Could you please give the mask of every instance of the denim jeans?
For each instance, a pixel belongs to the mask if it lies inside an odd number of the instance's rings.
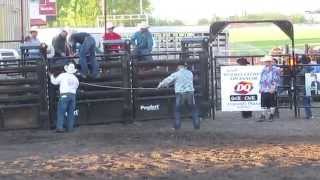
[[[90,36],[89,36],[87,37],[86,37],[83,43],[80,48],[79,54],[80,58],[79,61],[81,69],[80,73],[81,72],[83,75],[87,75],[89,74],[88,72],[90,66],[90,74],[94,77],[96,77],[98,74],[98,70],[99,66],[95,56],[95,52],[96,44],[94,38]]]
[[[75,121],[74,112],[76,104],[76,96],[75,94],[67,93],[65,94],[61,94],[59,100],[58,104],[57,119],[57,123],[56,128],[59,130],[63,129],[64,122],[66,113],[67,113],[67,121],[66,125],[67,131],[72,131],[74,126]]]
[[[189,109],[191,109],[192,115],[193,125],[194,129],[198,129],[200,128],[200,124],[197,107],[196,106],[193,92],[187,92],[185,93],[176,93],[176,100],[175,113],[175,117],[174,128],[176,129],[180,129],[181,125],[181,111],[184,104],[187,103]]]
[[[310,118],[312,117],[311,104],[311,97],[309,96],[304,96],[303,99],[303,103],[305,111],[305,114],[306,118]]]
[[[139,61],[152,61],[153,59],[152,55],[150,55],[151,53],[149,49],[140,49],[136,48],[133,53],[136,57],[138,60]]]

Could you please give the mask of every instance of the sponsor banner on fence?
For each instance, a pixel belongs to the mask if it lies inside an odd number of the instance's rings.
[[[320,95],[320,73],[306,73],[305,76],[305,84],[306,96],[313,96]]]
[[[259,89],[259,85],[260,77],[263,67],[264,66],[221,66],[221,89],[222,111],[257,111],[261,110],[261,106]]]

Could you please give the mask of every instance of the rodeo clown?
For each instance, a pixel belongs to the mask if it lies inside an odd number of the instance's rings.
[[[181,119],[180,115],[182,107],[186,102],[188,106],[192,111],[192,115],[193,125],[194,129],[198,129],[200,128],[200,124],[197,107],[196,107],[194,95],[193,78],[193,73],[189,70],[187,68],[185,63],[184,62],[180,62],[177,68],[177,71],[173,73],[162,81],[159,84],[157,88],[167,87],[172,84],[174,83],[175,93],[176,98],[175,111],[175,119],[173,128],[176,130],[180,129],[181,125]]]
[[[261,75],[259,92],[261,93],[261,106],[263,109],[262,113],[258,121],[258,122],[262,122],[267,120],[269,121],[273,121],[276,105],[277,105],[276,98],[277,87],[279,86],[280,78],[280,71],[278,67],[273,66],[273,57],[271,56],[266,56],[260,61],[263,62],[265,66],[262,71]]]

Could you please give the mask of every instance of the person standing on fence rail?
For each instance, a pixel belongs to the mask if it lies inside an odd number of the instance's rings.
[[[98,71],[99,67],[98,63],[95,56],[96,43],[94,38],[88,33],[84,32],[80,32],[78,33],[73,33],[69,38],[69,42],[71,43],[72,51],[73,55],[76,51],[76,47],[77,43],[80,44],[79,55],[80,60],[79,58],[81,77],[85,78],[89,75],[92,77],[97,77],[99,73]]]
[[[67,42],[67,38],[68,32],[65,30],[61,30],[61,31],[57,36],[53,38],[52,43],[52,45],[54,49],[54,57],[65,57],[69,55]]]
[[[106,31],[103,37],[103,40],[121,40],[121,36],[118,33],[114,32],[114,29],[115,27],[112,22],[109,22],[106,24],[107,32]],[[120,48],[120,46],[118,45],[110,45],[112,46],[108,46],[106,50],[105,48],[104,50],[108,51],[104,53],[118,53]]]
[[[76,105],[76,92],[79,86],[79,81],[75,75],[73,74],[77,71],[74,64],[70,63],[64,66],[64,68],[65,72],[60,74],[55,78],[52,73],[51,75],[50,73],[50,79],[52,84],[56,85],[60,85],[59,89],[60,93],[60,98],[59,98],[57,115],[56,132],[64,132],[64,131],[63,127],[66,113],[67,113],[67,123],[66,130],[70,132],[71,131],[73,130],[75,121],[74,113]]]
[[[132,37],[131,38],[131,42],[134,46],[134,54],[137,58],[137,59],[142,61],[145,60],[152,60],[152,56],[150,55],[152,51],[153,45],[153,39],[152,35],[149,30],[149,25],[148,25],[144,22],[140,24],[137,26],[141,29],[138,32],[134,33]]]
[[[273,58],[270,56],[265,56],[261,61],[265,63],[265,66],[261,73],[260,86],[259,92],[261,93],[261,106],[263,109],[262,113],[258,122],[261,122],[266,120],[273,121],[276,105],[276,93],[278,85],[280,78],[280,73],[279,68],[273,66]]]
[[[193,125],[194,129],[199,129],[200,127],[200,122],[197,108],[195,102],[194,94],[193,79],[193,73],[186,68],[185,64],[182,63],[178,65],[178,71],[172,74],[159,83],[158,88],[167,87],[171,84],[174,83],[175,93],[176,98],[175,113],[174,129],[176,130],[180,129],[181,125],[181,111],[182,107],[186,102],[192,111],[192,115]]]

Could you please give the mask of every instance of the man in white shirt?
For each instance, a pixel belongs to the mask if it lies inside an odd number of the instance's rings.
[[[66,112],[67,114],[67,123],[66,130],[68,131],[72,131],[74,126],[74,112],[76,104],[76,93],[77,89],[79,86],[79,81],[77,77],[73,74],[77,71],[74,64],[70,63],[64,66],[64,68],[65,72],[60,74],[55,78],[51,73],[50,75],[50,79],[52,84],[56,85],[60,85],[59,89],[60,93],[60,99],[59,97],[57,116],[56,132],[64,132],[63,126]]]

